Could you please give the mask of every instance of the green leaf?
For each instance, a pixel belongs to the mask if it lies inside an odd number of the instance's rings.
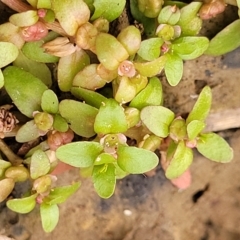
[[[99,196],[103,198],[108,198],[112,196],[114,192],[116,183],[115,170],[115,166],[112,164],[106,164],[104,165],[94,166],[92,175],[92,179],[94,184],[94,187]]]
[[[42,203],[40,206],[40,213],[42,224],[42,226],[45,232],[49,233],[50,232],[55,228],[58,222],[59,218],[59,209],[57,205],[50,205]]]
[[[77,73],[81,70],[86,66],[90,64],[90,59],[86,52],[83,50],[79,50],[67,56],[61,57],[58,64],[58,84],[61,91],[70,91],[70,90],[72,86],[72,82]]]
[[[76,142],[67,144],[60,147],[56,150],[56,155],[58,159],[72,166],[77,167],[89,167],[94,164],[94,162],[98,155],[102,152],[103,148],[99,143],[95,142],[87,142],[81,141],[83,142]]]
[[[126,3],[126,0],[113,0],[115,1],[109,0],[94,0],[93,6],[94,4],[95,10],[93,16],[92,15],[91,20],[94,20],[101,17],[106,19],[110,22],[118,18],[121,14],[122,13]]]
[[[96,159],[94,163],[94,165],[99,165],[111,163],[115,162],[116,160],[111,154],[105,153],[101,153]]]
[[[10,16],[9,21],[13,24],[19,27],[26,27],[34,25],[37,21],[38,21],[39,17],[36,10],[28,10],[23,12],[14,14]]]
[[[35,120],[30,120],[32,121],[29,121],[23,125],[21,126],[16,135],[16,141],[20,143],[23,143],[31,141],[37,139],[40,135],[39,129],[37,127],[34,121]]]
[[[54,39],[59,35],[54,32],[49,32],[47,36],[47,37],[38,41],[29,42],[25,43],[22,49],[21,49],[24,55],[28,58],[34,61],[45,63],[53,63],[58,62],[59,58],[59,57],[54,56],[45,52],[45,49],[41,46],[45,43]]]
[[[41,8],[50,9],[51,7],[51,0],[38,0],[37,5],[37,9]]]
[[[0,70],[0,87],[1,89],[4,85],[4,78],[1,68]]]
[[[19,51],[18,49],[13,43],[9,42],[0,42],[0,56],[1,54],[0,63],[0,68],[1,68],[9,64],[14,61],[17,57],[19,53]]]
[[[52,90],[49,89],[45,91],[44,92],[41,99],[41,106],[42,110],[48,113],[56,114],[58,111],[58,106],[59,104],[57,96]]]
[[[157,166],[159,161],[157,155],[150,151],[143,149],[135,147],[123,146],[119,146],[117,153],[118,157],[117,162],[120,168],[126,172],[128,173],[135,174],[139,174],[147,172],[151,170]]]
[[[187,126],[187,130],[188,138],[191,140],[195,139],[202,131],[205,127],[205,126],[204,122],[198,120],[194,120],[190,122]]]
[[[141,42],[140,48],[137,53],[139,56],[145,60],[150,61],[152,61],[158,58],[160,54],[161,48],[162,45],[164,41],[163,42],[162,38],[152,38],[145,40]]]
[[[71,88],[71,92],[76,98],[81,99],[83,99],[86,103],[94,107],[99,108],[102,104],[103,103],[107,101],[107,98],[100,94],[94,91],[86,89],[79,87],[73,87]]]
[[[96,39],[96,53],[99,60],[105,68],[110,69],[108,70],[113,70],[117,69],[120,63],[125,60],[129,57],[129,55],[127,51],[119,41],[113,36],[109,34],[105,33],[99,33],[99,34]]]
[[[209,113],[211,105],[212,100],[212,96],[211,89],[209,86],[205,86],[202,90],[192,110],[189,114],[186,120],[186,122],[187,124],[194,120],[198,120],[204,122]]]
[[[63,203],[64,202],[79,189],[80,185],[81,185],[80,182],[77,182],[73,184],[68,186],[56,187],[52,189],[51,190],[50,194],[44,199],[44,203],[46,203],[50,205],[59,204]]]
[[[59,107],[59,111],[62,117],[65,118],[70,125],[70,128],[77,134],[84,137],[91,137],[95,134],[93,125],[94,125],[96,115],[97,115],[98,111],[97,109],[89,105],[73,100],[64,100],[60,102]]]
[[[236,20],[230,24],[221,31],[213,38],[211,40],[208,48],[205,52],[205,54],[216,56],[222,55],[226,53],[230,52],[240,46],[240,30],[239,32],[240,26],[240,19]]]
[[[37,194],[33,194],[35,195],[31,195],[31,196],[19,199],[18,198],[7,201],[7,207],[11,210],[18,213],[25,214],[30,212],[35,208],[36,204],[36,200]]]
[[[202,55],[208,47],[209,43],[209,42],[208,38],[204,37],[194,37],[190,36],[192,37],[182,37],[175,40],[172,45],[172,49],[175,55],[176,53],[181,59],[185,60],[189,60],[194,59]]]
[[[0,195],[0,203],[4,201],[12,191],[14,187],[15,183],[13,179],[11,178],[6,178],[2,180],[0,180],[0,190],[1,188]]]
[[[199,141],[198,139],[197,147],[198,151],[204,156],[209,159],[213,161],[224,163],[230,162],[232,160],[233,156],[233,151],[232,149],[224,139],[218,135],[214,133],[208,133],[204,134],[201,134]]]
[[[13,63],[13,65],[22,69],[30,73],[41,80],[46,86],[50,87],[52,84],[52,79],[51,72],[45,63],[38,62],[31,60],[25,56],[22,52],[23,51],[19,51],[19,55],[18,56]]]
[[[7,92],[19,110],[21,112],[25,115],[31,118],[34,111],[41,111],[41,97],[43,93],[47,88],[45,84],[40,80],[31,74],[17,67],[9,66],[3,72],[5,84],[5,88]]]
[[[30,172],[31,178],[33,179],[37,179],[37,178],[42,176],[48,173],[50,169],[50,163],[49,159],[47,155],[44,151],[40,150],[36,150],[31,157]]]
[[[3,160],[0,159],[0,178],[2,178],[4,174],[5,170],[11,166],[11,163],[7,161]]]
[[[90,15],[90,11],[87,5],[84,1],[80,0],[53,0],[51,1],[52,5],[52,9],[55,13],[55,15],[63,29],[65,30],[68,35],[73,36],[77,33],[76,32],[81,25],[87,22],[88,22]]]
[[[168,136],[169,132],[169,127],[174,118],[174,113],[170,110],[169,109],[162,106],[148,106],[144,108],[143,108],[141,112],[140,117],[142,121],[151,132],[160,137],[162,137],[164,138]]]
[[[109,133],[118,133],[125,132],[128,128],[128,126],[123,107],[113,99],[109,99],[104,103],[102,104],[96,117],[94,125],[94,129],[96,133],[108,134]]]
[[[131,102],[129,106],[132,107],[134,107],[140,110],[145,107],[147,106],[154,105],[161,105],[163,100],[162,85],[160,79],[159,79],[156,77],[151,77],[148,84],[141,92],[139,92],[136,96]]]
[[[168,166],[165,173],[167,178],[172,179],[176,178],[180,176],[188,169],[192,162],[193,158],[193,154],[192,149],[189,148],[184,145],[186,144],[182,141],[180,141],[177,146]]]
[[[167,57],[167,60],[164,68],[168,83],[172,86],[176,86],[180,81],[182,77],[183,73],[183,62],[181,58],[178,55],[174,54],[170,54],[168,53],[164,55]]]
[[[53,128],[58,131],[62,132],[66,132],[67,131],[69,127],[67,122],[61,115],[57,114],[55,114],[54,117]]]

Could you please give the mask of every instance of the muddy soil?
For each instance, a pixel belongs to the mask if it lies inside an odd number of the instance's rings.
[[[118,182],[114,196],[107,200],[100,199],[94,191],[92,183],[89,179],[81,179],[78,172],[74,170],[64,173],[59,180],[60,184],[66,184],[76,180],[82,180],[81,189],[65,203],[60,205],[60,220],[55,230],[51,233],[47,234],[42,231],[38,208],[26,215],[19,215],[9,210],[2,204],[0,212],[0,240],[4,240],[4,235],[19,240],[37,240],[41,239],[48,240],[139,240],[240,240],[240,131],[234,127],[219,133],[229,141],[235,153],[234,161],[227,164],[220,164],[209,161],[196,152],[191,170],[192,176],[192,184],[187,190],[179,191],[166,179],[160,165],[153,177],[147,177],[143,175],[132,175]],[[206,85],[211,86],[213,93],[213,100],[212,113],[230,109],[234,110],[240,108],[240,48],[233,52],[220,57],[203,56],[196,60],[185,62],[183,79],[177,87],[173,88],[167,84],[165,78],[161,76],[164,87],[165,96],[164,101],[166,106],[170,108],[177,114],[184,114],[189,112],[202,88]],[[218,17],[218,20],[207,22],[208,26],[202,30],[211,37],[223,27],[237,17],[236,8],[229,8],[229,10]],[[0,16],[8,14],[0,3]],[[209,131],[214,129],[214,124],[208,126]],[[127,21],[121,20],[125,25]]]

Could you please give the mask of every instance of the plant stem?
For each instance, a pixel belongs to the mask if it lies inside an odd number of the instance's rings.
[[[11,164],[16,166],[21,164],[24,161],[21,158],[14,153],[13,152],[6,144],[1,138],[0,140],[0,151],[4,152],[3,153],[11,163]]]

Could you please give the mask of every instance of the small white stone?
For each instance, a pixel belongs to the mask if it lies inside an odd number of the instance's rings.
[[[129,216],[133,215],[132,214],[132,211],[131,211],[127,209],[126,209],[123,211],[124,215]]]

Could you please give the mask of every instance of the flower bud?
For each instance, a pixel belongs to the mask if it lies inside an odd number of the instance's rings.
[[[46,175],[42,176],[35,180],[33,184],[33,191],[34,189],[37,193],[42,194],[44,193],[47,194],[50,192],[51,188],[52,182],[54,179],[54,177],[50,175]]]
[[[163,5],[164,1],[158,0],[138,0],[138,7],[141,12],[147,17],[152,18],[156,18],[161,10]]]
[[[103,32],[108,33],[109,29],[109,21],[105,19],[101,18],[96,19],[93,23],[92,22],[93,26],[95,26],[99,32]]]
[[[148,134],[144,136],[143,141],[140,142],[139,145],[140,148],[146,149],[150,151],[154,151],[159,148],[162,141],[162,138],[159,137],[155,135],[148,135]]]
[[[170,130],[170,136],[174,141],[178,142],[180,140],[184,140],[186,138],[187,134],[186,125],[185,120],[181,118],[176,118],[178,119],[174,119],[170,126],[169,132]]]
[[[118,74],[121,76],[125,76],[130,78],[135,76],[136,72],[135,68],[132,62],[127,60],[126,60],[122,62],[121,62],[118,68]]]
[[[174,27],[170,25],[166,24],[160,24],[157,29],[156,32],[157,36],[161,38],[165,41],[169,41],[174,39],[175,33]]]
[[[140,112],[137,108],[129,107],[125,109],[125,114],[128,125],[128,128],[134,127],[140,120]]]
[[[47,131],[51,129],[53,124],[54,118],[53,120],[53,116],[45,112],[39,112],[34,115],[34,121],[38,129],[42,131]]]

